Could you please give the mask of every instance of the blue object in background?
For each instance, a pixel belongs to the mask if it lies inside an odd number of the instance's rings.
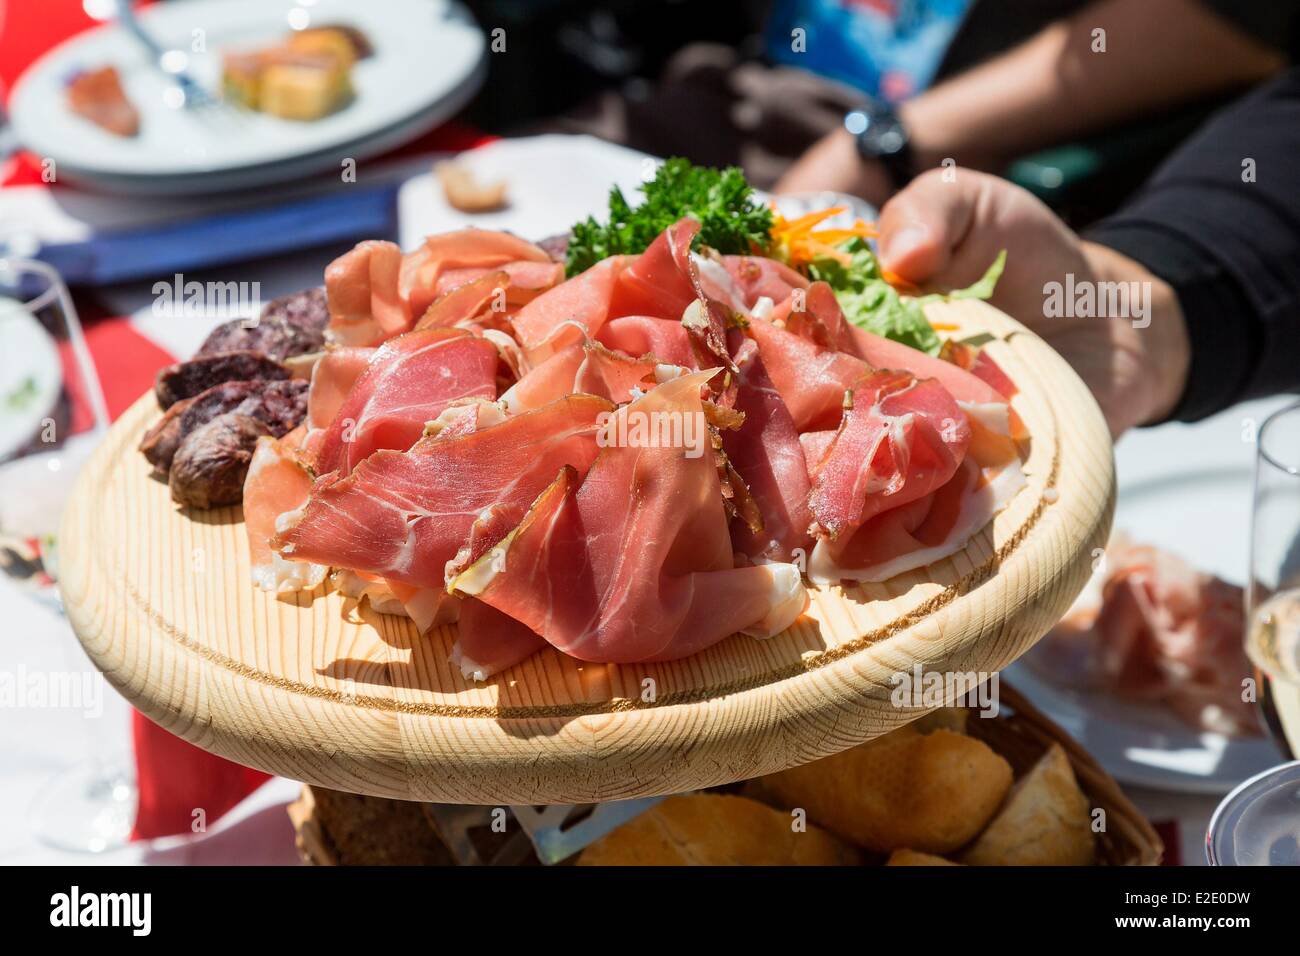
[[[855,87],[892,103],[900,102],[929,87],[973,0],[777,0],[768,21],[765,39],[766,54],[776,63],[801,68]],[[801,53],[794,31],[803,29]]]
[[[83,241],[43,245],[35,257],[57,269],[69,286],[104,285],[201,269],[354,239],[397,237],[397,183],[389,182],[378,186],[366,187],[354,185],[323,194],[266,206],[245,207],[167,225],[101,233]]]

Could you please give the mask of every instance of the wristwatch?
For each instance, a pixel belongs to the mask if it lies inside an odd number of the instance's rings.
[[[859,155],[865,160],[878,162],[883,166],[896,188],[900,189],[907,185],[915,175],[914,160],[907,131],[900,117],[889,105],[880,100],[870,99],[861,107],[845,116],[845,126],[853,135]]]

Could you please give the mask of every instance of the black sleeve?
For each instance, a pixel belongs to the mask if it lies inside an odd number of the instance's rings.
[[[1185,421],[1198,420],[1245,399],[1300,389],[1300,68],[1296,68],[1220,113],[1172,155],[1126,207],[1097,225],[1086,237],[1129,256],[1169,283],[1177,294],[1191,339],[1191,368],[1185,392],[1171,417]]]
[[[1293,52],[1297,36],[1300,32],[1300,0],[1199,0],[1202,4],[1223,19],[1230,22],[1255,39],[1284,52]]]

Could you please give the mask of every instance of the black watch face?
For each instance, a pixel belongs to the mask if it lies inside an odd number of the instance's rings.
[[[860,149],[867,155],[877,157],[895,156],[903,152],[907,144],[907,137],[901,123],[896,116],[888,115],[860,114],[864,118],[856,123],[862,128],[857,137]]]

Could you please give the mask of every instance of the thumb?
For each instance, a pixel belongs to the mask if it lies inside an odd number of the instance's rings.
[[[879,251],[882,267],[917,285],[940,282],[958,247],[969,233],[975,217],[980,189],[980,177],[967,170],[953,180],[945,181],[942,170],[933,170],[918,177],[884,206],[880,219]]]

